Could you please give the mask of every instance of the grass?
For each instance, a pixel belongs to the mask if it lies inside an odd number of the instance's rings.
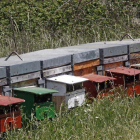
[[[56,118],[55,118],[51,121],[47,119],[44,120],[39,123],[39,125],[38,129],[33,130],[33,129],[28,130],[30,129],[23,128],[22,127],[20,131],[14,131],[9,134],[8,135],[6,139],[9,140],[18,140],[22,139],[27,140],[25,139],[40,140],[51,140],[49,139],[56,140],[94,140],[92,139],[99,140],[139,140],[140,138],[139,132],[140,130],[140,97],[128,98],[122,98],[119,96],[110,101],[110,98],[105,98],[101,100],[96,101],[92,104],[85,105],[81,107],[78,107],[74,109],[68,110],[64,113],[59,113]]]

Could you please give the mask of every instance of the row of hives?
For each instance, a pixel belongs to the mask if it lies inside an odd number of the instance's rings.
[[[135,93],[139,94],[139,76],[140,70],[127,68],[132,65],[135,67],[140,66],[132,64],[138,64],[140,61],[140,43],[138,39],[134,41],[127,40],[125,41],[113,41],[104,43],[104,42],[93,43],[55,49],[50,49],[42,50],[21,55],[22,60],[15,56],[11,56],[8,60],[5,58],[0,58],[0,87],[1,91],[0,93],[6,96],[11,96],[16,95],[20,98],[25,99],[25,105],[32,104],[31,106],[27,107],[29,110],[29,115],[34,103],[40,104],[40,106],[44,106],[43,105],[45,101],[45,105],[49,106],[48,102],[52,103],[52,98],[51,94],[47,94],[45,98],[42,99],[38,96],[49,92],[53,94],[53,99],[55,103],[56,109],[58,109],[63,101],[67,104],[69,109],[76,106],[81,106],[85,99],[85,87],[87,92],[91,93],[89,97],[99,97],[98,94],[99,91],[107,91],[103,95],[114,94],[108,90],[112,88],[111,85],[116,86],[122,85],[127,88],[127,94],[132,97]],[[5,100],[5,105],[8,105],[9,98],[3,97],[5,96],[0,96],[0,103],[2,107],[2,100]],[[43,91],[29,87],[28,86],[36,86],[41,87],[48,88],[47,91]],[[0,124],[1,128],[0,132],[4,131],[4,126],[1,124],[4,124],[5,120],[1,119]],[[45,109],[39,108],[41,109],[36,109],[36,115],[41,113],[40,112]],[[8,125],[13,125],[14,120],[9,120]],[[16,118],[20,120],[19,112]],[[18,110],[14,104],[13,109]],[[3,118],[4,114],[1,114],[0,117]],[[24,93],[31,93],[32,91],[32,95]],[[27,87],[29,88],[19,88],[21,87]],[[52,92],[50,89],[56,90]],[[104,76],[106,75],[111,76],[111,77]],[[54,108],[53,104],[51,108]],[[42,105],[40,103],[42,102]]]

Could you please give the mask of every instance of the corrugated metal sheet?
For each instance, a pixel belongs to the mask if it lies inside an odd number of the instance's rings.
[[[113,80],[117,79],[115,78],[114,78],[106,76],[98,75],[93,74],[89,74],[81,77],[91,80],[90,81],[101,83],[102,82]]]
[[[18,98],[13,97],[5,96],[0,95],[0,106],[7,106],[13,104],[24,102],[25,100]]]
[[[51,78],[47,78],[47,80],[57,82],[68,84],[73,84],[80,83],[86,81],[88,81],[88,79],[76,76],[66,75],[62,75],[54,77]]]
[[[117,67],[119,68],[115,68],[113,69],[107,70],[107,72],[116,73],[126,75],[132,76],[135,75],[140,74],[140,70],[131,68],[123,67]]]

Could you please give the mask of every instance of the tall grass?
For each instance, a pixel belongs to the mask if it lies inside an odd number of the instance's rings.
[[[140,130],[140,97],[134,98],[121,98],[121,96],[118,96],[111,101],[108,97],[101,100],[94,101],[94,103],[75,108],[75,109],[68,110],[64,113],[59,113],[56,118],[55,118],[51,121],[47,119],[44,120],[40,122],[38,128],[33,130],[32,129],[28,130],[22,127],[20,131],[14,131],[9,134],[6,139],[9,140],[19,140],[23,139],[42,140],[46,140],[50,139],[55,140],[93,140],[93,139],[97,140],[101,139],[106,140],[139,140],[140,138],[139,132]]]

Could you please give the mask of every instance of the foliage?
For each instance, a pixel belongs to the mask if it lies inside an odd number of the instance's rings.
[[[139,30],[140,24],[136,18],[137,10],[140,6],[140,0],[103,0],[86,0],[31,0],[0,0],[0,36],[1,52],[0,56],[5,56],[10,52],[14,50],[18,51],[19,53],[23,53],[27,52],[41,49],[46,48],[51,48],[79,44],[83,43],[101,41],[121,39],[119,38],[126,33],[129,33],[135,38],[139,37]]]

